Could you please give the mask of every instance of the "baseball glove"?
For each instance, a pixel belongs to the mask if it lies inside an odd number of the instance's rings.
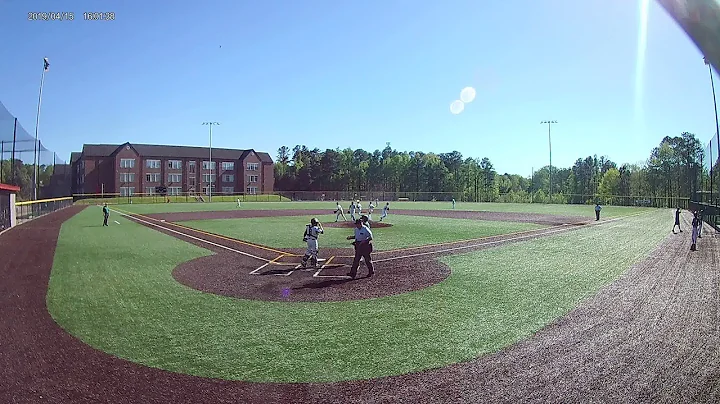
[[[333,213],[337,214],[338,212],[338,210],[334,210]]]

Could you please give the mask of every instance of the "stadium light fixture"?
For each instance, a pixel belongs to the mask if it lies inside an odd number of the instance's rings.
[[[209,161],[210,179],[208,187],[208,202],[212,202],[212,187],[215,182],[213,178],[212,152],[212,126],[220,124],[217,122],[204,122],[201,124],[209,126]]]
[[[548,130],[549,152],[549,189],[550,203],[552,203],[552,186],[553,182],[552,177],[552,160],[551,137],[551,125],[559,123],[554,120],[550,121],[542,121],[541,124],[548,124]]]

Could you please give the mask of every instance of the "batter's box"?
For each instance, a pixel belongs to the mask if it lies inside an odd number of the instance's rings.
[[[315,267],[302,268],[299,259],[294,262],[279,262],[280,260],[268,262],[250,272],[250,275],[266,275],[289,276],[296,272],[314,272],[321,268],[326,259],[322,258],[318,258],[318,265]]]

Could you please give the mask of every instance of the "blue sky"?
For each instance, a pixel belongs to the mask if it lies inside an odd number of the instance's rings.
[[[3,61],[0,65],[0,100],[33,134],[43,56],[51,62],[44,85],[40,132],[42,143],[65,159],[85,143],[142,143],[204,145],[208,143],[207,119],[222,123],[213,132],[213,147],[252,148],[275,155],[279,146],[300,144],[320,148],[382,149],[387,141],[397,150],[435,152],[461,151],[464,156],[489,157],[498,171],[525,175],[548,163],[547,127],[539,121],[553,118],[553,166],[570,166],[577,158],[598,153],[620,163],[644,161],[663,136],[693,131],[705,143],[715,132],[709,74],[698,49],[658,4],[650,1],[646,49],[639,49],[640,1],[628,0],[531,0],[423,2],[405,0],[348,2],[318,0],[296,1],[141,1],[135,0],[71,1],[0,0],[0,33],[3,39]],[[477,98],[459,115],[450,114],[449,105],[466,85],[477,88]],[[29,11],[74,12],[75,21],[27,21]],[[82,21],[85,10],[115,12],[115,21]],[[644,66],[637,70],[638,55],[644,55]]]

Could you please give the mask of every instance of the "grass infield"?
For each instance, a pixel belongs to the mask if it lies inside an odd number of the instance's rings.
[[[443,258],[453,271],[448,279],[429,288],[410,293],[360,301],[320,303],[292,303],[243,300],[202,293],[175,282],[170,273],[177,264],[210,252],[117,216],[112,218],[121,223],[101,228],[98,209],[88,208],[62,226],[49,285],[47,303],[50,314],[60,326],[92,347],[143,365],[199,376],[261,382],[325,382],[381,377],[440,367],[493,352],[528,337],[622,274],[629,266],[643,258],[666,236],[668,211],[660,210],[615,222],[530,241]]]
[[[469,220],[416,216],[394,215],[387,222],[393,227],[373,228],[374,248],[379,251],[471,239],[508,233],[538,229],[546,227],[537,224],[512,222]],[[283,216],[256,218],[199,220],[180,222],[180,224],[197,229],[263,245],[282,248],[305,248],[306,244],[302,242],[304,227],[309,221],[309,216]],[[338,247],[343,248],[349,247],[346,237],[353,234],[353,228],[336,228],[326,227],[323,235],[319,238],[320,248]],[[322,223],[334,222],[334,215],[330,217],[317,217]]]

